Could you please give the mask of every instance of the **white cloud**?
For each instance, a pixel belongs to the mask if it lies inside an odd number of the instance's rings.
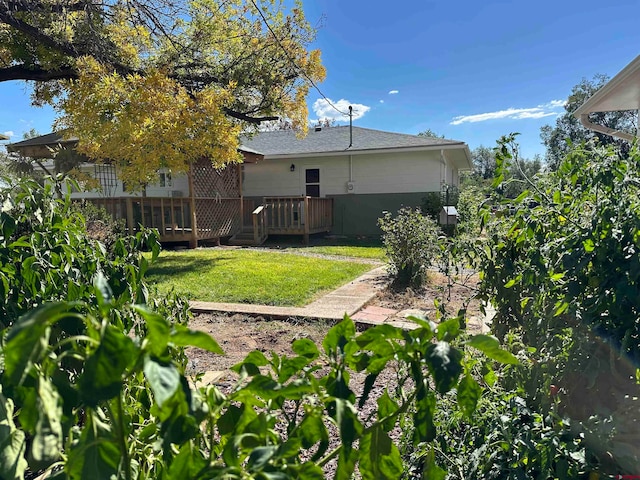
[[[379,100],[379,101],[382,105],[384,102],[384,100]]]
[[[353,120],[357,120],[363,116],[369,111],[371,107],[362,104],[352,103],[345,99],[341,99],[335,102],[333,100],[321,98],[315,101],[312,107],[315,114],[319,119],[328,119],[338,121],[344,121],[348,120],[349,105],[353,107]]]
[[[561,109],[565,104],[566,100],[553,100],[545,104],[539,105],[535,107],[523,108],[511,108],[503,110],[485,113],[461,116],[454,117],[450,124],[457,125],[464,123],[473,123],[505,118],[510,119],[534,119],[559,115],[562,113]]]
[[[15,132],[13,131],[7,131],[3,132],[4,135],[9,137],[13,137],[15,134]]]
[[[387,93],[390,95],[398,94],[399,92],[399,90],[391,90]]]

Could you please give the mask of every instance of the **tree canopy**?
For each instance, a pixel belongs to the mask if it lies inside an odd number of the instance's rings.
[[[603,134],[586,129],[573,114],[581,105],[599,89],[606,84],[609,78],[605,75],[597,74],[591,80],[584,78],[573,88],[565,105],[565,113],[559,116],[556,120],[555,126],[546,125],[541,128],[541,138],[546,148],[546,163],[550,169],[555,170],[564,158],[571,150],[570,142],[575,144],[596,139],[602,146],[614,145],[621,149],[621,153],[626,154],[631,146],[628,142]],[[590,118],[592,122],[618,130],[630,132],[634,131],[636,115],[634,111],[618,111],[614,112],[602,112],[590,114]]]
[[[33,99],[35,104],[52,104],[60,114],[55,127],[80,138],[79,151],[97,160],[115,160],[121,162],[121,174],[129,182],[144,182],[153,178],[158,166],[184,172],[189,162],[205,156],[220,165],[240,159],[237,150],[239,133],[264,121],[285,117],[303,131],[307,121],[306,94],[313,83],[324,79],[319,50],[307,50],[316,33],[306,21],[300,2],[289,8],[279,0],[0,0],[0,81],[19,80],[34,82]]]

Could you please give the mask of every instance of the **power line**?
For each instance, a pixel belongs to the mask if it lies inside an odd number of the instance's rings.
[[[331,107],[339,113],[345,116],[350,116],[350,114],[343,112],[336,107],[324,94],[319,88],[316,84],[313,79],[309,77],[303,69],[301,69],[291,57],[269,24],[265,16],[261,10],[258,6],[255,0],[251,0],[252,4],[256,9],[263,21],[265,25],[272,35],[285,54],[290,63],[306,78],[320,95],[327,103]]]

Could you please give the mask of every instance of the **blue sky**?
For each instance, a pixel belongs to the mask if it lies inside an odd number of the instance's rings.
[[[500,2],[407,0],[401,3],[354,0],[306,0],[304,7],[308,20],[319,27],[315,48],[320,48],[328,77],[319,86],[321,91],[343,110],[353,104],[358,117],[353,124],[363,127],[414,134],[429,128],[446,137],[467,142],[472,149],[480,145],[493,146],[500,136],[512,132],[520,132],[521,153],[526,157],[545,153],[539,137],[540,126],[553,123],[572,87],[584,77],[590,78],[598,72],[613,76],[640,53],[639,2],[611,0],[607,2],[573,1]],[[50,131],[54,113],[50,108],[31,108],[25,83],[0,83],[0,132],[11,133],[13,142],[21,139],[24,132],[34,128],[43,134]],[[312,90],[308,99],[311,119],[339,115]]]

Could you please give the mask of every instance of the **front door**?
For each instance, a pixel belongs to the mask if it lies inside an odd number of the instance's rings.
[[[305,195],[312,197],[320,197],[320,168],[305,168]]]

